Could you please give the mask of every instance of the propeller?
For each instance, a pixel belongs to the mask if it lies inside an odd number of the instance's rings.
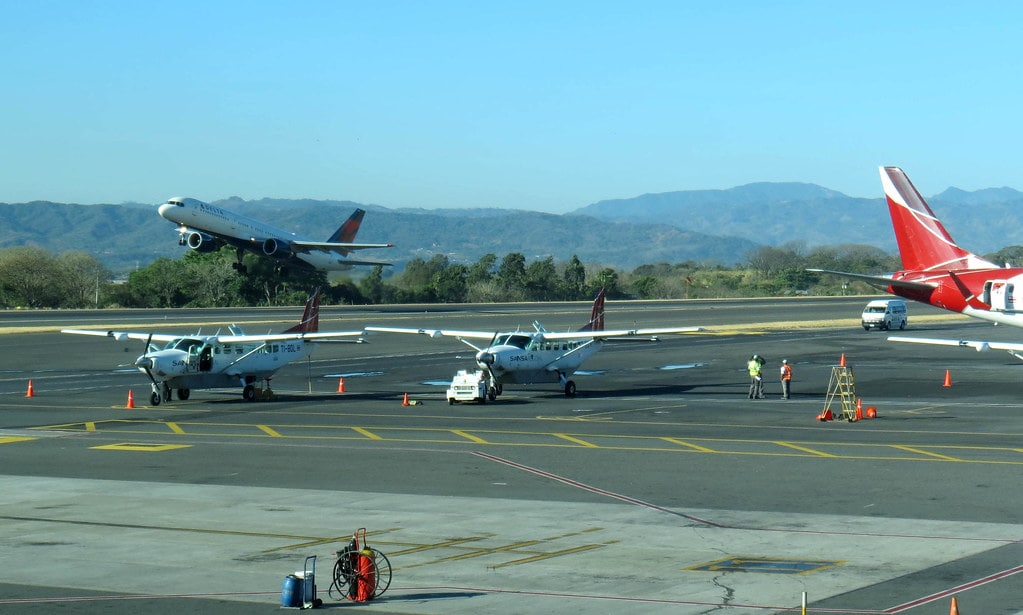
[[[143,370],[152,382],[154,388],[154,392],[159,390],[159,386],[152,372],[155,361],[148,356],[152,349],[151,342],[153,334],[150,333],[146,341],[145,349],[142,355],[136,359],[135,365]]]

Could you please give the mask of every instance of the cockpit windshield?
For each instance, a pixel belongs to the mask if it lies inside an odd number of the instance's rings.
[[[524,350],[532,338],[528,335],[516,334],[508,334],[510,335],[498,336],[494,343],[495,346],[502,345],[508,345],[517,347]]]
[[[187,352],[192,348],[196,346],[200,346],[203,344],[200,340],[189,338],[179,338],[169,341],[164,348],[165,350],[174,349],[181,350]]]

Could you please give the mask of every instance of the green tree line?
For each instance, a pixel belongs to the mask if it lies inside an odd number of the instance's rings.
[[[865,284],[805,270],[811,268],[877,274],[899,270],[899,258],[874,247],[854,244],[808,248],[797,242],[778,247],[761,247],[746,253],[744,262],[734,267],[693,261],[644,265],[629,271],[583,263],[576,257],[557,263],[550,257],[528,261],[522,253],[488,254],[471,264],[453,263],[444,255],[413,259],[398,273],[382,267],[353,269],[353,276],[328,279],[325,273],[288,270],[279,274],[268,259],[245,255],[246,274],[239,274],[232,266],[236,259],[235,250],[228,247],[212,253],[187,252],[181,259],[160,258],[117,282],[95,256],[82,252],[51,253],[39,247],[27,246],[0,249],[0,306],[5,308],[216,307],[302,304],[311,288],[322,288],[326,304],[363,304],[589,300],[603,286],[611,298],[678,299],[863,294],[877,292]],[[999,264],[1023,258],[1022,246],[1011,246],[985,257]]]

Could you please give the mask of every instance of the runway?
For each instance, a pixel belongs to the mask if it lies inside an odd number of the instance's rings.
[[[280,331],[296,321],[302,309],[0,313],[0,490],[0,541],[0,608],[92,613],[269,612],[280,608],[281,580],[316,554],[319,593],[327,608],[351,604],[328,596],[332,556],[359,526],[368,528],[369,543],[389,556],[395,575],[387,593],[365,607],[374,612],[411,614],[496,612],[765,613],[798,612],[805,591],[810,613],[945,614],[954,595],[962,614],[1023,614],[1023,404],[1018,393],[1022,363],[1007,354],[891,343],[884,332],[863,332],[857,317],[867,298],[607,303],[606,327],[705,326],[707,332],[648,343],[609,344],[575,377],[580,395],[566,399],[557,386],[508,387],[495,403],[447,405],[444,385],[458,369],[470,368],[473,351],[455,340],[379,334],[362,344],[325,345],[307,362],[289,365],[273,379],[276,401],[245,403],[237,390],[193,391],[191,399],[149,407],[146,377],[122,366],[142,352],[140,343],[56,334],[61,327],[210,331],[237,322],[251,332]],[[490,330],[526,328],[537,318],[550,330],[576,329],[589,318],[588,303],[467,306],[330,307],[321,314],[320,329],[348,330],[366,325]],[[911,303],[908,335],[1020,341],[1023,331],[983,324]],[[879,417],[855,422],[817,420],[841,355],[854,370],[857,394]],[[753,352],[767,357],[767,400],[748,400],[745,362]],[[782,357],[794,366],[793,400],[780,400],[776,373]],[[135,409],[125,409],[128,390],[134,390]]]

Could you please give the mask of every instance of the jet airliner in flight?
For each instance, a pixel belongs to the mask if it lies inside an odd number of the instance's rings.
[[[390,244],[354,243],[365,211],[359,208],[325,241],[312,241],[265,223],[192,198],[172,198],[158,208],[160,216],[179,225],[179,244],[200,252],[214,252],[224,245],[233,245],[237,250],[237,262],[232,266],[244,274],[243,254],[247,251],[273,260],[278,271],[288,267],[323,271],[346,270],[355,265],[389,265],[389,263],[350,258],[348,254],[361,249],[394,247]]]

